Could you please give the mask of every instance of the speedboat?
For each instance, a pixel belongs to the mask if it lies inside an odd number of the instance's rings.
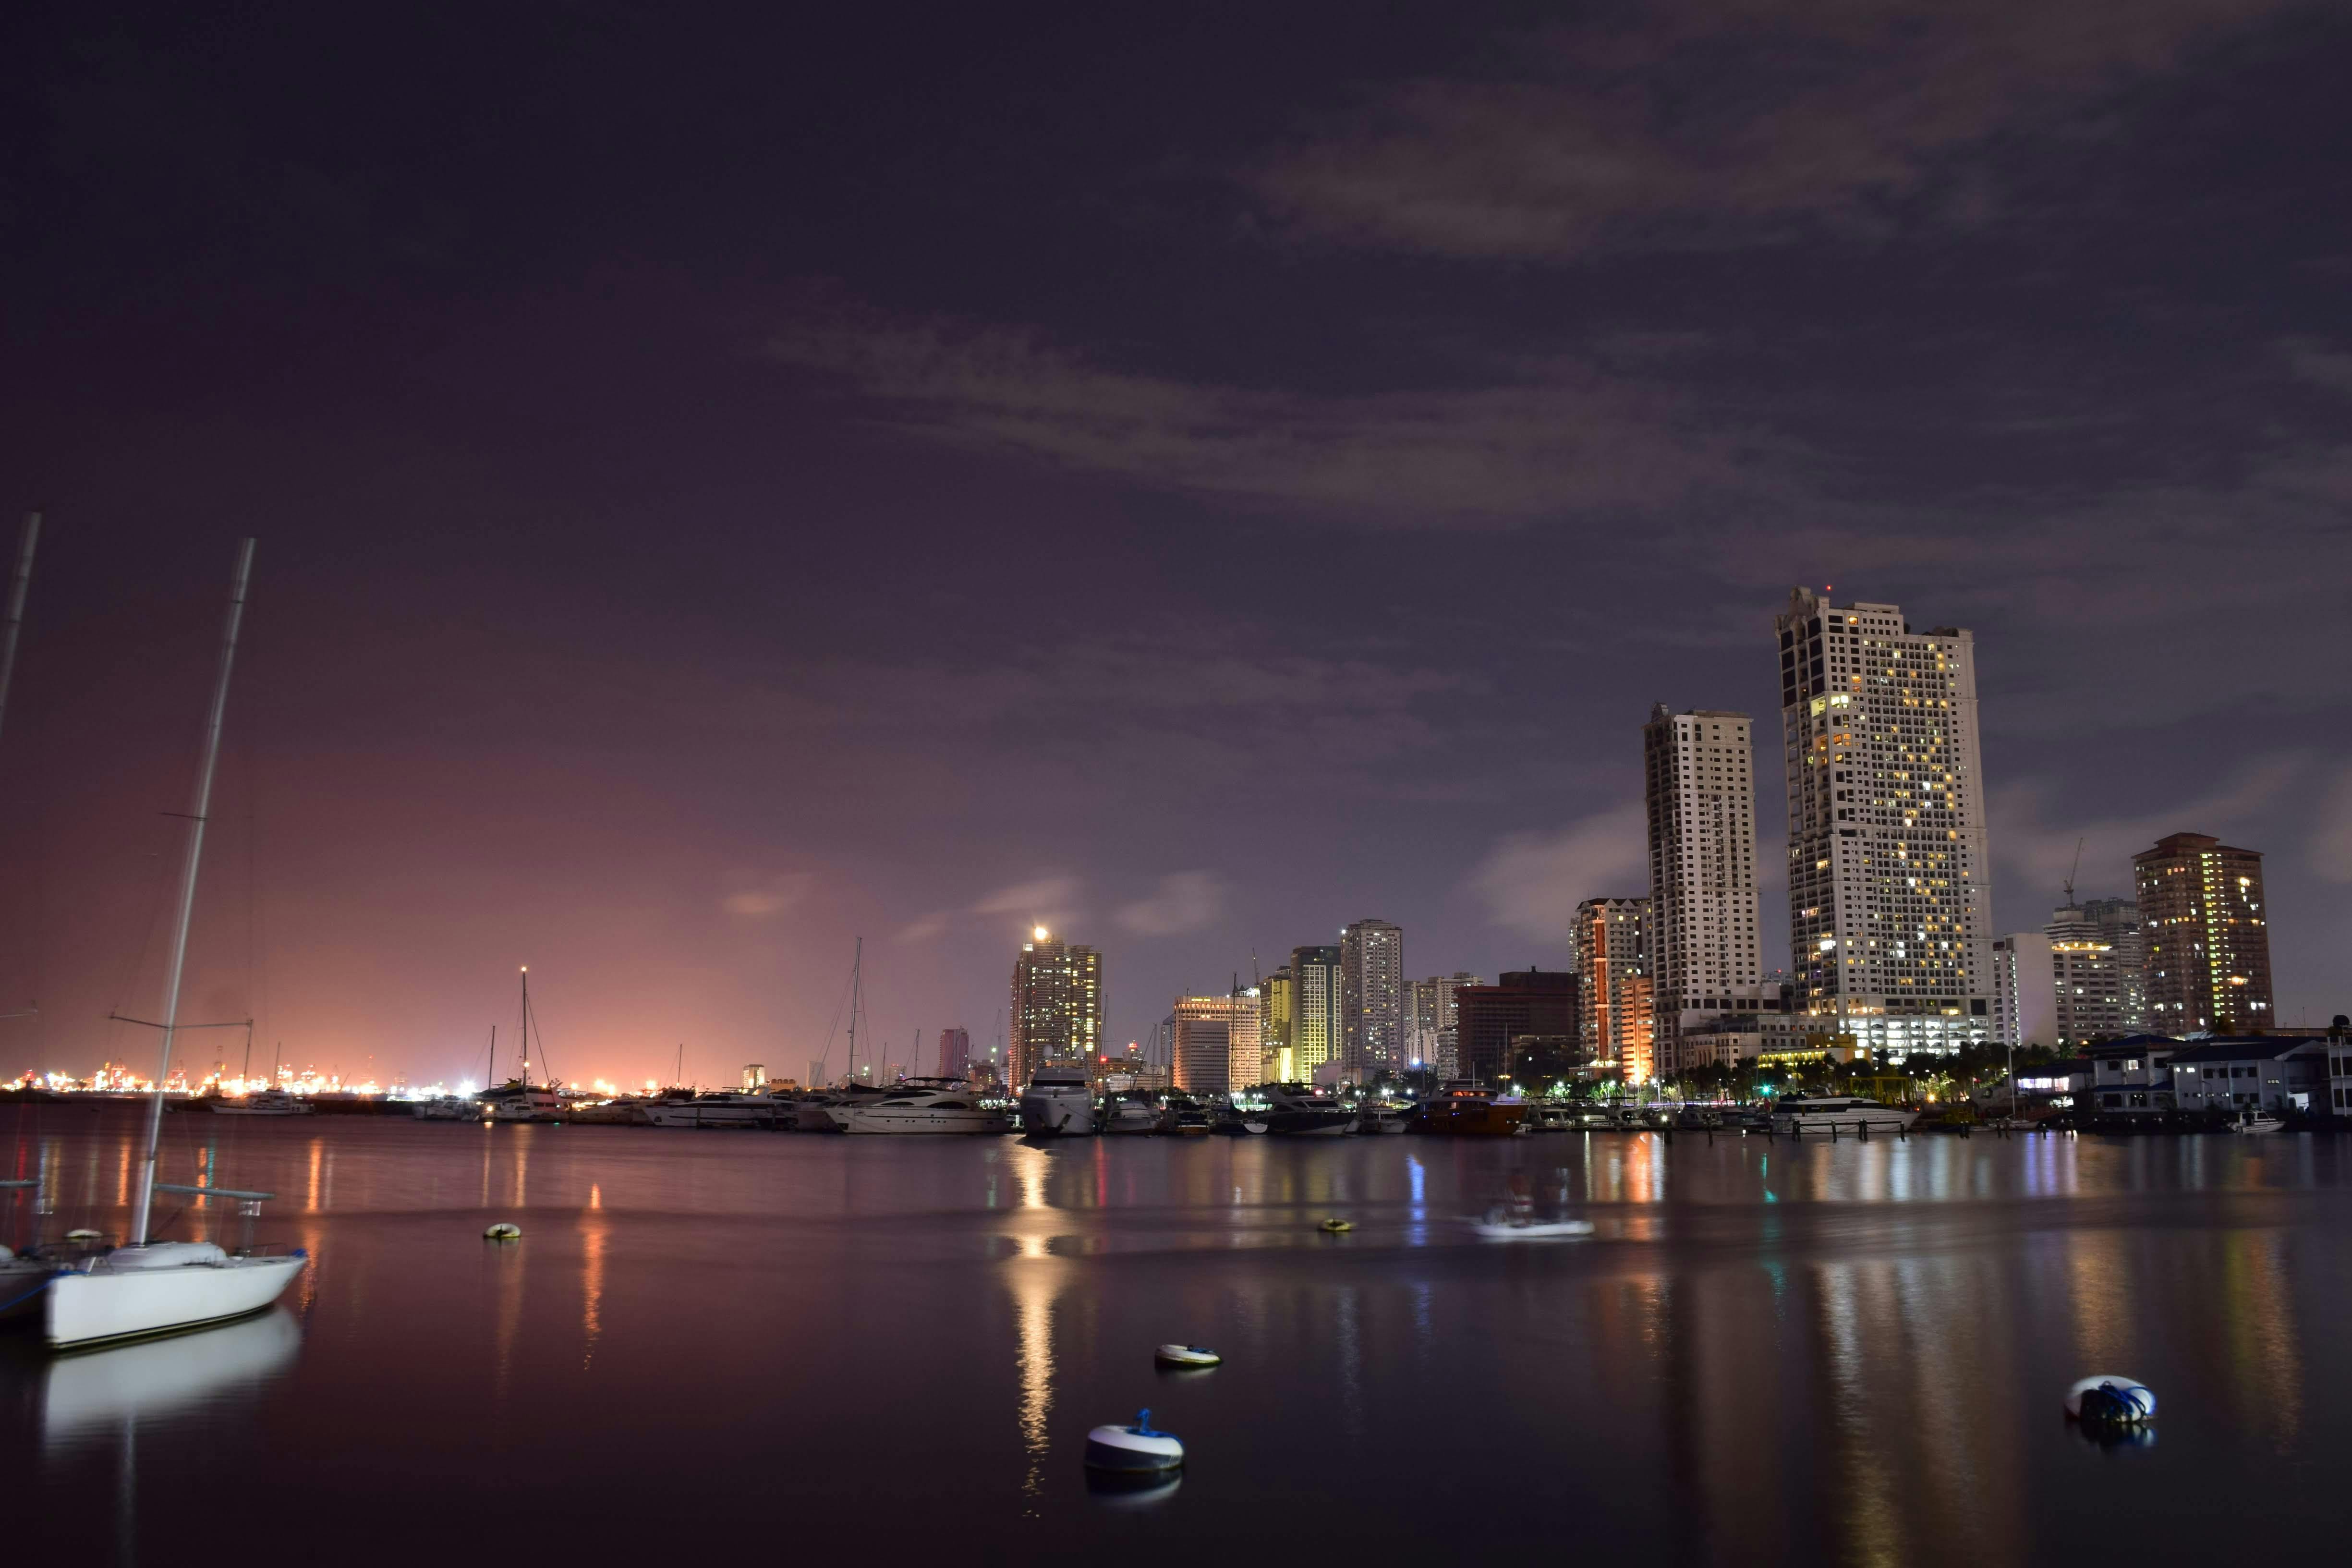
[[[1159,1129],[1161,1114],[1148,1095],[1130,1092],[1109,1098],[1106,1102],[1101,1131],[1107,1134],[1149,1134]]]
[[[1834,1135],[1841,1132],[1906,1131],[1917,1121],[1917,1110],[1887,1106],[1876,1100],[1849,1096],[1817,1096],[1789,1099],[1779,1103],[1772,1117],[1775,1131],[1801,1136],[1816,1133]]]
[[[854,1134],[1002,1134],[1011,1131],[1011,1119],[1001,1110],[984,1107],[968,1086],[959,1083],[909,1083],[899,1093],[887,1094],[850,1110],[845,1131]]]
[[[211,1101],[211,1108],[215,1114],[285,1117],[310,1114],[316,1109],[310,1102],[299,1099],[282,1089],[272,1088],[259,1090],[237,1099],[223,1099]]]
[[[2284,1130],[2285,1124],[2283,1120],[2265,1111],[2247,1110],[2240,1120],[2232,1123],[2231,1130],[2235,1133],[2259,1135],[2279,1133]]]
[[[1355,1130],[1359,1119],[1355,1110],[1302,1083],[1267,1084],[1262,1090],[1267,1108],[1256,1116],[1272,1135],[1343,1135]]]
[[[1095,1104],[1089,1075],[1084,1063],[1048,1064],[1036,1068],[1019,1100],[1021,1131],[1029,1136],[1089,1136],[1097,1131]]]
[[[1528,1110],[1525,1101],[1516,1097],[1500,1097],[1494,1090],[1468,1085],[1453,1085],[1423,1105],[1413,1129],[1424,1134],[1454,1136],[1512,1136],[1524,1130]]]
[[[1531,1212],[1507,1205],[1498,1205],[1472,1226],[1482,1238],[1497,1241],[1527,1241],[1568,1239],[1591,1236],[1594,1230],[1593,1221],[1559,1216],[1549,1220],[1537,1218]]]

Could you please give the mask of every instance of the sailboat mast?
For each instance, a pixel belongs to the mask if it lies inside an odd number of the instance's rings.
[[[855,1084],[857,1021],[862,1002],[862,936],[856,939],[848,1037],[847,1077],[850,1083]]]
[[[161,1015],[163,1043],[149,1109],[141,1173],[136,1189],[129,1239],[134,1246],[147,1242],[163,1104],[164,1083],[169,1068],[207,813],[225,720],[226,705],[256,542],[249,537],[240,543],[224,634],[218,672],[209,710],[200,765],[189,815],[190,822],[174,931]]]
[[[5,634],[0,634],[0,718],[4,718],[12,679],[16,647],[26,598],[42,514],[37,511],[26,514],[18,561],[12,578],[6,609]]]
[[[530,1087],[530,1023],[528,990],[528,966],[521,966],[521,1032],[519,1058],[520,1064],[520,1081],[526,1088]]]

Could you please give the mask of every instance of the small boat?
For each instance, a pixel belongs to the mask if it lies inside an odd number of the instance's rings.
[[[1058,1063],[1037,1067],[1019,1098],[1021,1130],[1027,1136],[1086,1136],[1097,1132],[1096,1111],[1090,1076],[1084,1063]]]
[[[1150,1096],[1136,1090],[1108,1098],[1102,1111],[1102,1131],[1107,1134],[1149,1134],[1158,1130],[1161,1118],[1160,1110],[1153,1104]]]
[[[1265,1084],[1260,1090],[1266,1107],[1253,1118],[1263,1121],[1268,1134],[1278,1136],[1337,1136],[1355,1131],[1359,1114],[1331,1096],[1303,1083]]]
[[[2242,1114],[2241,1119],[2231,1124],[2231,1131],[2239,1134],[2260,1135],[2279,1133],[2286,1129],[2283,1120],[2267,1112],[2250,1110]]]
[[[1407,1131],[1410,1119],[1408,1106],[1389,1101],[1370,1101],[1359,1106],[1357,1132],[1367,1135],[1398,1135]]]
[[[483,1104],[478,1100],[459,1096],[443,1095],[412,1102],[411,1110],[414,1119],[425,1121],[481,1121],[483,1114]]]
[[[845,1131],[852,1134],[939,1134],[1000,1135],[1011,1132],[1011,1120],[1003,1110],[983,1106],[969,1086],[960,1082],[909,1079],[896,1092],[852,1109]]]
[[[1155,1362],[1161,1365],[1183,1368],[1210,1368],[1222,1364],[1222,1358],[1217,1352],[1203,1347],[1170,1343],[1159,1346],[1155,1352]]]
[[[2154,1418],[2158,1403],[2153,1393],[2136,1379],[2117,1374],[2097,1374],[2080,1380],[2071,1386],[2063,1401],[2066,1415],[2087,1424],[2139,1426]]]
[[[1473,1222],[1473,1229],[1484,1239],[1497,1241],[1528,1241],[1570,1239],[1591,1236],[1595,1228],[1592,1221],[1562,1216],[1546,1220],[1506,1205],[1488,1211],[1483,1218]]]
[[[1153,1430],[1149,1424],[1150,1409],[1144,1409],[1129,1426],[1105,1425],[1089,1431],[1084,1459],[1088,1468],[1124,1473],[1156,1472],[1180,1468],[1184,1462],[1183,1445],[1173,1435]]]
[[[282,1117],[311,1114],[315,1109],[312,1104],[280,1089],[271,1088],[234,1099],[221,1099],[209,1102],[215,1114]]]

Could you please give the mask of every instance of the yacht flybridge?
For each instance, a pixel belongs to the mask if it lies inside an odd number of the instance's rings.
[[[164,1332],[244,1315],[271,1306],[308,1261],[303,1251],[271,1256],[229,1251],[211,1241],[158,1241],[149,1236],[165,1086],[168,1075],[205,826],[254,543],[249,538],[240,547],[188,826],[176,918],[159,1025],[163,1041],[149,1105],[128,1243],[57,1271],[43,1292],[47,1344],[58,1349]],[[165,1191],[240,1201],[248,1212],[271,1194],[208,1187],[164,1186]]]

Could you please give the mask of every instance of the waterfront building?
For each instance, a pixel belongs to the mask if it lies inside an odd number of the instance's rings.
[[[1266,1063],[1266,1079],[1279,1082],[1295,1081],[1297,1068],[1294,1037],[1297,1010],[1296,980],[1290,968],[1284,965],[1259,983],[1259,1022],[1260,1047]]]
[[[1651,892],[1648,943],[1653,999],[1654,1074],[1668,1077],[1679,1068],[1676,1042],[1685,1025],[1723,1010],[1732,999],[1757,1001],[1762,994],[1756,878],[1750,723],[1746,714],[1719,710],[1673,712],[1661,703],[1654,709],[1643,736]]]
[[[1341,933],[1340,1006],[1341,1010],[1340,1058],[1346,1079],[1367,1081],[1375,1071],[1403,1066],[1403,994],[1402,933],[1400,926],[1383,920],[1369,919],[1348,925]]]
[[[961,1079],[968,1073],[970,1063],[970,1037],[968,1028],[957,1026],[941,1029],[939,1044],[940,1061],[938,1071],[942,1078]]]
[[[1026,1086],[1033,1071],[1048,1061],[1091,1060],[1101,1054],[1104,998],[1101,956],[1095,947],[1065,943],[1039,925],[1016,958],[1012,982],[1007,1079],[1015,1088]]]
[[[2084,1047],[2080,1054],[2092,1064],[2090,1092],[2082,1097],[2095,1112],[2129,1116],[2159,1115],[2174,1110],[2173,1079],[2169,1060],[2186,1047],[2181,1040],[2158,1035],[2138,1035]]]
[[[2340,1014],[2334,1016],[2326,1037],[2329,1092],[2327,1103],[2330,1114],[2339,1119],[2352,1114],[2352,1017]]]
[[[1947,626],[1915,635],[1897,605],[1860,602],[1839,606],[1801,587],[1780,616],[1792,963],[1803,1004],[1824,1033],[1851,1033],[1875,1056],[1948,1051],[1991,1036],[1990,873],[1971,633]]]
[[[1172,1011],[1174,1025],[1172,1082],[1176,1089],[1195,1096],[1220,1095],[1261,1081],[1261,1060],[1258,1049],[1258,997],[1251,987],[1223,995],[1196,995],[1177,997]]]
[[[1570,973],[1529,970],[1503,972],[1495,985],[1458,985],[1454,990],[1459,1074],[1490,1088],[1509,1081],[1512,1042],[1520,1037],[1574,1037],[1577,1032],[1579,976]]]
[[[2144,942],[2142,959],[2149,1026],[2175,1036],[2200,1032],[2240,1034],[2265,1031],[2274,1020],[2261,853],[2225,846],[2209,836],[2178,832],[2134,858],[2139,914]]]
[[[2053,1048],[2059,1044],[2060,1020],[2051,936],[2037,932],[2022,932],[1997,938],[1991,942],[1991,1041],[2015,1048],[2037,1046]]]
[[[1293,1048],[1298,1081],[1311,1081],[1318,1068],[1339,1062],[1341,1035],[1341,949],[1336,944],[1294,948],[1290,964],[1295,984]]]
[[[1650,899],[1644,898],[1590,898],[1578,906],[1574,940],[1574,968],[1580,978],[1580,1037],[1588,1056],[1597,1063],[1613,1064],[1625,1083],[1649,1082],[1655,1075],[1653,1050],[1653,992],[1649,968]]]
[[[2168,1058],[2175,1104],[2182,1110],[2301,1112],[2328,1110],[2330,1071],[2329,1042],[2318,1038],[2265,1036],[2214,1038],[2188,1044]]]

